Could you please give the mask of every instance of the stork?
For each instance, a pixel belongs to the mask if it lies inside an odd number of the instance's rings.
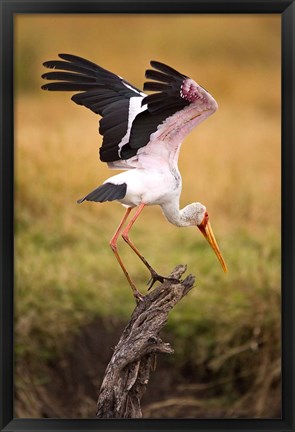
[[[121,77],[79,56],[68,54],[59,54],[59,60],[45,61],[44,67],[58,70],[44,73],[41,78],[54,81],[41,86],[45,90],[78,92],[70,98],[77,104],[85,106],[101,117],[99,124],[99,133],[104,137],[99,152],[101,161],[106,162],[109,168],[123,171],[107,179],[104,183],[82,198],[77,202],[90,201],[98,202],[119,201],[127,210],[109,243],[133,291],[134,297],[138,300],[143,298],[130,276],[118,252],[117,243],[120,234],[149,270],[151,276],[149,290],[157,280],[163,282],[167,278],[158,274],[148,262],[130,239],[129,234],[131,228],[145,207],[151,205],[159,205],[168,221],[178,227],[197,226],[213,249],[224,271],[227,271],[226,265],[214,236],[206,207],[197,201],[180,210],[179,203],[182,186],[181,176],[178,167],[178,157],[182,141],[189,132],[217,110],[218,106],[214,98],[202,87],[187,76],[158,61],[150,61],[152,69],[147,69],[145,75],[150,81],[144,82],[144,89],[155,93],[147,95]],[[126,223],[132,209],[136,209],[132,218]]]

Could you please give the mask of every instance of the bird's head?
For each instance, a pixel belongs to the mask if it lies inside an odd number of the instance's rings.
[[[208,212],[206,208],[203,204],[197,202],[191,204],[185,208],[189,222],[190,225],[197,226],[214,251],[224,271],[227,272],[227,267],[220,250],[216,240],[209,220],[209,216]]]

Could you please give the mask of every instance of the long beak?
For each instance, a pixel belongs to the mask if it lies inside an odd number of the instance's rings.
[[[203,221],[198,227],[204,236],[211,246],[215,253],[225,273],[226,271],[227,273],[227,267],[217,243],[212,229],[209,220],[205,221]]]

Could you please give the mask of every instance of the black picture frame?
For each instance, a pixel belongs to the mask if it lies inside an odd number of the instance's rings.
[[[1,229],[0,234],[1,256],[0,264],[1,286],[1,343],[0,358],[1,364],[0,423],[1,431],[90,431],[94,430],[107,431],[190,431],[194,430],[223,431],[261,431],[295,431],[294,376],[295,353],[294,332],[294,223],[294,167],[294,114],[295,78],[294,73],[295,7],[294,0],[249,0],[245,1],[229,0],[151,0],[147,1],[129,0],[86,1],[80,0],[65,1],[55,0],[0,0],[1,56],[1,98],[0,102],[1,118],[1,144],[0,148],[1,178]],[[13,112],[13,14],[39,13],[41,14],[54,13],[75,14],[106,13],[196,13],[281,14],[282,24],[282,201],[282,382],[282,417],[278,419],[196,419],[162,420],[136,419],[132,420],[62,419],[13,419],[13,314],[14,248],[13,244],[14,210],[13,187],[14,179]]]

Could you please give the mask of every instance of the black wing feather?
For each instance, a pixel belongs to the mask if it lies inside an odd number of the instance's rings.
[[[101,202],[118,200],[124,198],[126,194],[127,188],[127,184],[125,183],[117,185],[109,182],[107,182],[97,188],[84,197],[80,199],[76,202],[81,203],[84,201],[88,201]]]
[[[91,76],[95,77],[96,76],[95,72],[88,68],[83,67],[79,66],[75,63],[65,62],[67,61],[54,60],[50,60],[52,61],[47,61],[43,63],[43,67],[44,66],[50,69],[59,69],[78,73],[88,75],[86,76]]]
[[[42,88],[47,90],[78,91],[72,98],[75,103],[85,106],[101,116],[99,131],[103,136],[103,141],[100,151],[100,159],[105,162],[111,162],[121,159],[128,159],[136,155],[138,149],[148,144],[150,137],[166,119],[191,103],[181,96],[181,89],[184,81],[187,77],[169,66],[157,61],[151,61],[152,69],[147,69],[145,75],[147,79],[152,80],[144,83],[144,89],[158,92],[144,97],[140,90],[133,86],[123,79],[90,61],[71,54],[59,54],[60,60],[45,61],[44,66],[50,69],[58,69],[60,70],[43,74],[42,78],[57,81],[43,85]],[[137,115],[132,122],[129,139],[119,151],[120,144],[127,131],[130,99],[139,96],[142,100],[142,106],[146,105],[146,109]],[[95,200],[96,198],[107,200],[113,196],[110,187],[102,186],[88,195],[83,199]]]
[[[146,82],[144,85],[144,90],[153,91],[165,91],[169,90],[170,87],[169,84],[167,84],[156,82]]]
[[[43,85],[42,89],[46,90],[55,91],[86,91],[94,88],[96,85],[95,83],[81,82],[80,81],[76,82],[66,82],[61,81],[59,82],[51,83]]]
[[[171,67],[156,61],[151,61],[150,65],[158,70],[151,69],[147,69],[145,76],[153,81],[144,82],[144,90],[161,91],[147,96],[142,101],[142,105],[147,105],[147,109],[137,115],[132,124],[129,143],[122,148],[121,155],[121,159],[127,159],[135,155],[139,148],[143,147],[149,143],[151,134],[155,132],[160,125],[167,119],[190,104],[190,102],[181,97],[181,88],[187,76],[180,73]]]
[[[190,102],[181,97],[181,88],[184,82],[188,77],[182,74],[169,66],[157,61],[151,61],[150,63],[156,70],[148,69],[145,74],[146,78],[154,80],[153,82],[148,81],[144,83],[144,89],[151,90],[159,90],[162,92],[149,95],[143,99],[142,104],[147,104],[149,112],[153,114],[157,114],[164,110],[164,111],[173,109],[177,112],[187,106]]]
[[[56,71],[52,72],[48,72],[42,75],[42,79],[55,80],[68,81],[90,83],[95,83],[95,77],[90,77],[84,74],[80,74],[69,72],[61,72]]]
[[[188,78],[188,77],[182,74],[176,70],[169,66],[163,63],[156,61],[151,61],[150,63],[152,67],[168,75],[172,76],[176,78],[183,79],[181,80]]]
[[[168,117],[172,116],[175,112],[175,108],[170,108],[156,114],[152,114],[147,110],[137,115],[137,116],[133,123],[130,136],[129,143],[123,147],[121,154],[121,159],[127,159],[137,153],[138,149],[145,146],[150,140],[150,135],[156,131],[159,125],[161,125]]]
[[[171,76],[169,76],[160,72],[154,70],[148,69],[147,69],[145,73],[145,77],[149,79],[151,79],[159,81],[166,83],[170,83],[171,81]]]
[[[115,74],[81,57],[69,54],[58,54],[62,60],[51,60],[44,63],[45,66],[51,69],[59,69],[58,71],[48,72],[42,75],[42,79],[54,80],[57,82],[51,82],[42,86],[43,90],[60,91],[77,91],[78,93],[72,96],[72,100],[76,103],[84,106],[103,117],[100,121],[100,132],[103,136],[103,142],[100,151],[101,160],[107,162],[119,159],[119,145],[122,139],[126,134],[128,125],[129,105],[131,97],[142,97],[140,90],[130,84]]]

